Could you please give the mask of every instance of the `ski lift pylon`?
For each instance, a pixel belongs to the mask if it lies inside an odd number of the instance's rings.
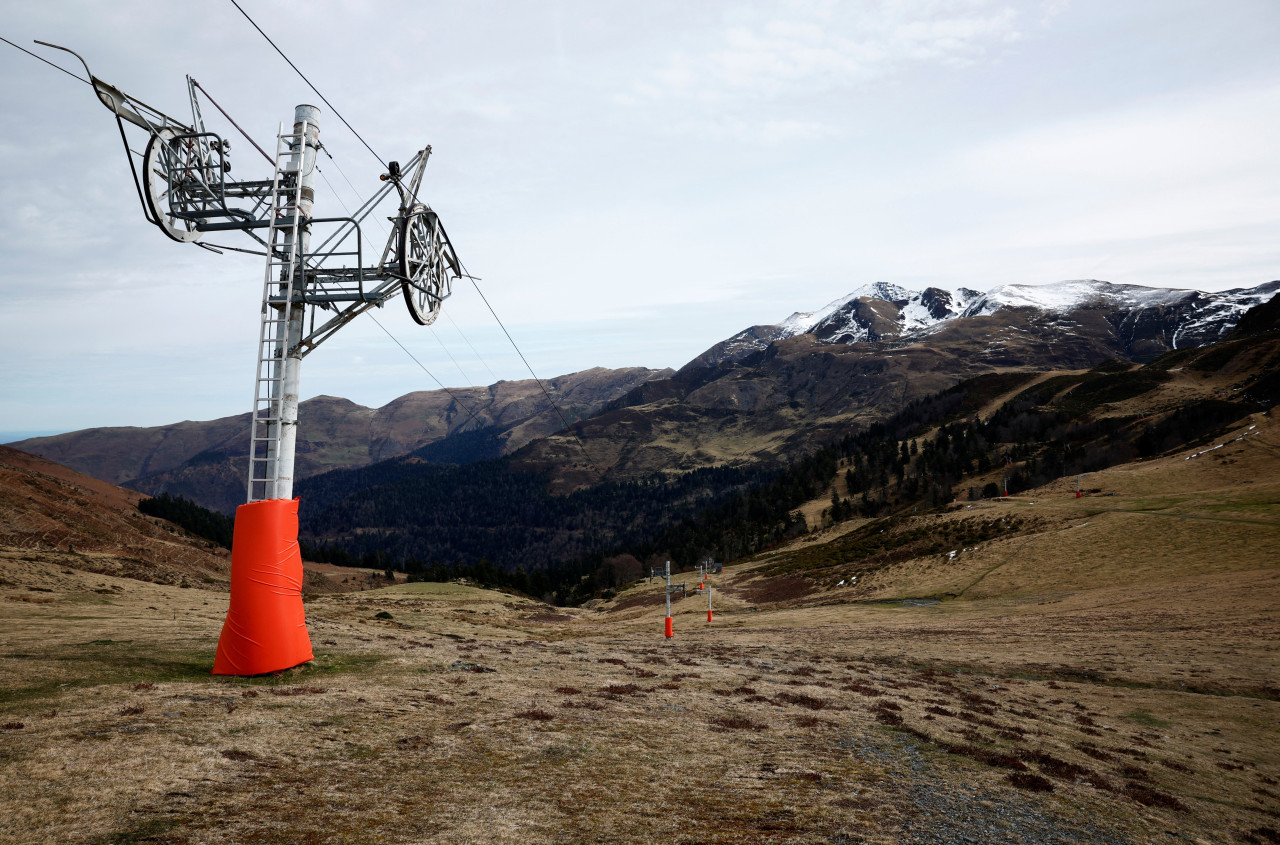
[[[338,314],[299,340],[298,354],[305,355],[356,316],[400,293],[414,322],[431,326],[462,273],[461,264],[437,213],[417,197],[431,148],[427,145],[402,168],[394,162],[382,179],[388,183],[348,218],[308,218],[307,227],[337,226],[318,248],[300,256],[302,280],[295,295],[301,303]],[[159,111],[93,74],[84,59],[75,51],[47,42],[35,42],[71,54],[81,61],[100,102],[122,122],[146,131],[147,137],[138,187],[144,216],[175,242],[199,244],[208,232],[241,231],[271,251],[259,230],[269,229],[274,179],[236,180],[230,178],[230,143],[215,132],[206,131],[197,98],[197,83],[187,77],[193,119],[190,125]],[[379,263],[371,268],[363,266],[363,242],[359,225],[394,186],[401,201]],[[285,182],[278,187],[288,190],[302,174],[283,171],[276,176]],[[356,250],[338,251],[354,232]],[[126,152],[133,167],[132,153],[126,140]]]

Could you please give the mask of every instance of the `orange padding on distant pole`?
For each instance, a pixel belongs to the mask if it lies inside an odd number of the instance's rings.
[[[713,611],[709,609],[707,612],[707,621],[709,622],[713,621]]]
[[[241,505],[237,510],[233,539],[230,604],[219,641],[213,669],[215,675],[256,675],[290,668],[313,659],[301,594],[303,571],[298,542],[298,499],[274,499]]]
[[[669,617],[665,617],[665,637],[669,638],[673,637],[673,621],[672,617],[667,616]]]

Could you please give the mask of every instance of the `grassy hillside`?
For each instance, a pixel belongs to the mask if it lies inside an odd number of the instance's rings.
[[[317,659],[298,669],[250,680],[209,676],[225,595],[81,572],[67,555],[40,563],[0,557],[6,615],[0,616],[0,811],[7,820],[0,842],[246,841],[735,842],[861,842],[1006,841],[1060,843],[1274,841],[1280,809],[1280,661],[1273,646],[1280,631],[1280,426],[1259,415],[1200,448],[1097,472],[1085,499],[1059,481],[1010,501],[959,503],[885,530],[885,537],[920,531],[890,552],[814,565],[815,552],[879,532],[837,534],[843,526],[730,567],[713,581],[714,621],[705,620],[705,595],[676,599],[674,639],[663,639],[661,587],[644,582],[591,609],[565,609],[461,584],[403,584],[367,592],[315,597],[306,603]],[[977,522],[1013,526],[941,552],[929,538],[956,539]]]
[[[837,440],[822,460],[832,474],[797,506],[822,527],[749,552],[711,581],[712,620],[690,574],[676,576],[691,591],[673,602],[675,637],[663,638],[663,585],[645,581],[581,608],[564,608],[466,583],[388,583],[381,572],[326,568],[328,589],[375,588],[307,596],[306,611],[317,659],[299,668],[250,679],[209,675],[227,603],[223,556],[169,524],[137,513],[136,496],[34,458],[0,451],[0,817],[0,842],[503,842],[929,843],[934,842],[1134,843],[1280,841],[1280,457],[1280,422],[1270,408],[1278,343],[1267,331],[1208,350],[1174,353],[1150,365],[998,377],[925,398],[895,423]],[[1012,498],[968,498],[968,493],[1018,470],[1025,486]],[[1102,451],[1111,456],[1081,481],[1053,469]],[[911,478],[953,488],[932,502],[904,498]],[[1000,441],[1001,430],[1038,436]]]
[[[775,546],[807,531],[863,519],[895,517],[888,535],[856,539],[838,554],[888,553],[931,530],[911,515],[956,500],[991,498],[1005,491],[1017,494],[1059,478],[1077,476],[1200,442],[1273,402],[1271,384],[1280,372],[1280,341],[1273,332],[1170,355],[1144,366],[1113,360],[1087,370],[989,373],[911,402],[880,422],[849,421],[810,443],[807,457],[773,470],[727,466],[658,474],[638,481],[597,483],[557,496],[547,474],[522,470],[520,461],[498,460],[447,468],[408,458],[322,476],[302,483],[303,538],[325,561],[355,562],[448,578],[448,567],[492,568],[495,580],[562,604],[577,603],[614,584],[604,560],[620,554],[688,566],[708,555],[729,562]],[[973,523],[951,537],[930,536],[929,545],[985,540],[997,527]]]

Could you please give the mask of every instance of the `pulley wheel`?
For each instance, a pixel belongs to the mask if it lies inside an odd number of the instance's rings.
[[[460,274],[457,260],[434,212],[424,206],[419,205],[399,221],[398,261],[402,277],[402,289],[410,315],[419,325],[430,325],[437,319],[443,300],[451,294],[452,279]]]
[[[194,204],[179,187],[185,175],[199,173],[198,145],[190,140],[174,140],[175,133],[171,129],[165,128],[153,135],[144,152],[143,169],[144,197],[153,219],[166,235],[176,241],[189,243],[197,241],[203,234],[195,229],[196,221],[175,216],[174,212],[182,213],[188,206],[194,208]],[[170,190],[171,183],[177,183],[174,190]]]

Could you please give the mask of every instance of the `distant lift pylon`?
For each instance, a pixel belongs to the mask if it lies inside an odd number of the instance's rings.
[[[171,117],[93,75],[83,58],[63,46],[37,42],[79,58],[100,101],[115,115],[145,217],[171,239],[220,251],[200,241],[209,232],[239,231],[256,241],[266,256],[248,470],[247,503],[237,514],[237,539],[233,553],[232,608],[223,636],[224,643],[237,605],[236,565],[243,508],[272,501],[292,505],[292,556],[297,558],[297,508],[293,488],[301,359],[358,315],[400,294],[416,324],[431,325],[462,274],[459,259],[437,214],[418,197],[431,146],[422,148],[403,166],[390,161],[383,185],[349,217],[314,217],[316,157],[319,150],[319,108],[297,105],[292,123],[280,125],[275,153],[271,178],[246,181],[231,180],[230,141],[206,129],[194,79],[187,77],[192,117],[190,125]],[[394,189],[400,205],[378,263],[365,267],[361,224]],[[302,651],[242,659],[222,674],[254,674],[288,668],[312,657],[308,640],[304,660],[293,659]],[[140,176],[124,125],[141,128],[147,135]],[[291,622],[277,632],[282,639],[296,638]],[[288,592],[294,592],[292,569],[283,577]],[[295,614],[301,619],[300,591]],[[298,557],[297,579],[300,590],[301,564]]]

